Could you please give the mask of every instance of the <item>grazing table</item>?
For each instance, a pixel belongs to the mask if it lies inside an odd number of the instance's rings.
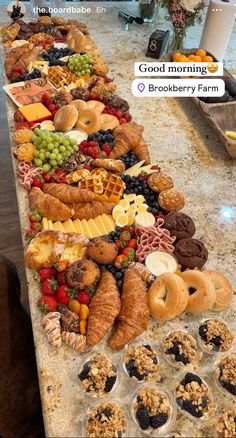
[[[196,237],[203,240],[209,251],[208,268],[222,271],[235,286],[236,246],[236,207],[235,198],[236,176],[236,164],[229,157],[220,141],[192,104],[190,99],[156,98],[135,98],[131,92],[131,83],[134,78],[133,69],[134,62],[144,60],[149,35],[156,27],[166,29],[167,25],[161,17],[156,26],[145,26],[131,25],[129,31],[125,31],[123,22],[118,19],[118,10],[134,11],[137,4],[123,3],[98,3],[106,8],[106,14],[96,14],[96,3],[87,4],[92,10],[91,14],[82,14],[78,17],[69,16],[65,18],[79,18],[87,24],[93,38],[102,49],[102,54],[110,66],[110,76],[114,78],[118,88],[118,94],[129,102],[133,119],[145,127],[144,136],[149,145],[152,162],[158,162],[162,169],[173,177],[176,187],[184,192],[186,199],[186,206],[183,211],[192,217],[197,227]],[[39,294],[31,272],[27,270],[31,314],[46,435],[50,437],[72,437],[83,436],[82,428],[82,419],[89,406],[88,399],[83,398],[77,379],[77,372],[81,358],[79,354],[65,346],[57,350],[51,348],[41,327],[41,315],[36,305]],[[176,429],[181,428],[196,437],[215,436],[214,414],[209,421],[194,423],[182,415],[178,415]],[[26,191],[16,182],[16,186],[22,231],[23,235],[27,227],[28,203]],[[202,317],[185,314],[166,324],[169,330],[180,327],[189,328]],[[235,74],[236,59],[232,57],[236,36],[234,31],[226,59],[226,67]],[[150,323],[147,334],[156,341],[162,336],[164,324]],[[200,36],[200,27],[190,29],[187,39],[188,47],[197,47]],[[234,302],[227,311],[221,312],[218,316],[229,322],[234,321],[236,306]],[[7,98],[9,129],[13,131],[13,123],[14,104]],[[167,384],[173,376],[173,369],[166,365],[163,383]],[[213,362],[206,357],[202,362],[202,369],[208,371]],[[111,357],[116,357],[117,353],[111,353],[106,346],[105,340],[99,348],[108,352]],[[119,394],[119,399],[123,400],[128,392],[124,385]],[[222,408],[226,402],[222,397],[216,416],[220,414]],[[137,430],[134,425],[130,431],[130,436],[137,436]],[[1,6],[1,16],[6,17],[5,6]],[[67,2],[66,6],[73,5]],[[206,312],[204,316],[211,314]]]

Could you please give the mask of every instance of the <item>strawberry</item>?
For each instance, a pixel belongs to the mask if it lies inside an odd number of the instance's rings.
[[[32,222],[39,222],[41,219],[42,218],[42,214],[36,209],[34,210],[32,210],[28,216],[29,221]]]
[[[84,165],[84,169],[91,171],[91,165],[89,163]]]
[[[122,117],[119,121],[120,124],[124,124],[128,122],[127,121],[126,119]]]
[[[56,299],[52,296],[47,296],[47,295],[39,298],[37,304],[38,308],[44,313],[46,312],[50,312],[54,310],[56,308],[57,304],[57,303]]]
[[[89,296],[86,292],[82,290],[83,291],[80,291],[78,295],[77,294],[75,298],[80,304],[84,304],[88,305],[90,301],[90,297]]]
[[[99,147],[99,142],[95,141],[89,141],[88,143],[89,147]]]
[[[131,248],[136,249],[137,245],[137,241],[135,239],[131,239],[128,243],[128,247]]]
[[[68,262],[67,260],[61,260],[57,262],[54,266],[55,269],[60,272],[64,271],[67,268]]]
[[[46,183],[47,182],[51,182],[51,175],[49,173],[45,173],[44,172],[43,177]]]
[[[128,231],[132,237],[135,233],[135,231],[133,227],[127,225],[127,227],[126,225],[123,229],[123,231]]]
[[[107,158],[107,155],[105,151],[101,151],[98,158],[104,159]]]
[[[158,165],[153,165],[151,168],[151,170],[156,170],[160,171],[160,169]]]
[[[119,269],[125,268],[127,267],[129,262],[127,256],[123,254],[121,254],[116,257],[114,262],[114,266]]]
[[[38,222],[31,222],[31,228],[32,230],[36,230],[38,232],[42,230],[42,227],[40,223]]]
[[[129,112],[125,112],[123,115],[123,119],[124,117],[127,122],[131,121],[131,116]]]
[[[57,176],[59,177],[55,177],[51,180],[55,183],[65,183],[65,177],[63,176]]]
[[[127,257],[128,261],[135,261],[136,257],[135,249],[134,249],[130,247],[125,247],[127,248],[123,249],[122,254],[123,254]]]
[[[61,304],[67,305],[69,303],[70,299],[74,299],[74,290],[70,288],[71,287],[67,284],[60,285],[56,293],[56,297],[57,301]]]
[[[32,187],[36,187],[41,188],[43,187],[45,181],[44,180],[43,176],[42,175],[38,175],[33,178]]]
[[[38,234],[38,231],[30,229],[25,233],[25,240],[30,241]]]
[[[104,97],[103,100],[103,104],[106,105],[108,104],[109,100],[107,97]]]
[[[141,172],[138,176],[138,178],[144,180],[148,180],[149,176],[145,171],[141,171]]]
[[[64,176],[65,174],[65,173],[62,169],[58,168],[56,168],[54,173],[57,175]]]
[[[56,290],[58,289],[58,285],[56,280],[53,278],[47,278],[46,280],[42,282],[41,287],[41,291],[43,295],[55,295]]]
[[[106,153],[108,155],[109,155],[112,149],[108,143],[104,143],[102,147],[102,151]]]
[[[45,92],[42,96],[41,101],[42,103],[46,103],[50,98],[50,96],[46,93]]]
[[[125,230],[121,232],[120,236],[119,236],[121,241],[123,241],[127,242],[131,239],[131,235],[129,231],[127,230]]]
[[[61,271],[63,272],[57,272],[56,277],[56,281],[57,279],[58,284],[62,285],[67,283],[65,275],[65,271]]]
[[[52,279],[55,275],[56,274],[56,270],[52,268],[43,268],[38,271],[38,275],[41,282],[43,282],[48,279]]]
[[[55,112],[56,110],[56,105],[52,103],[48,106],[48,110],[51,112]]]

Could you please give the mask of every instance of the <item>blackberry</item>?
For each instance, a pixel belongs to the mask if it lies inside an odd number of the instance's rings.
[[[183,409],[183,407],[184,401],[182,397],[178,397],[176,400],[177,403],[180,408]]]
[[[153,351],[150,345],[148,344],[144,345],[144,347],[148,350],[152,352]]]
[[[225,389],[230,393],[235,396],[236,396],[236,385],[233,384],[227,381],[226,381],[219,379],[219,382],[224,389]]]
[[[129,374],[131,378],[134,377],[139,381],[142,381],[144,379],[144,375],[139,374],[139,372],[138,372],[136,367],[134,367],[130,370]]]
[[[102,413],[105,417],[110,418],[112,414],[112,412],[110,408],[106,408],[102,410],[101,413],[101,415]]]
[[[108,377],[106,381],[104,391],[107,393],[111,391],[116,381],[117,377],[118,376],[111,376],[113,377]]]
[[[147,430],[150,426],[150,421],[149,412],[147,408],[141,405],[142,406],[139,406],[136,412],[136,417],[140,427],[143,430]]]
[[[199,418],[203,416],[203,411],[198,409],[198,407],[197,405],[193,405],[190,400],[184,400],[183,403],[183,409],[185,410],[193,416],[197,418]]]
[[[88,376],[90,369],[90,364],[88,364],[86,363],[83,368],[83,369],[79,375],[79,379],[82,381],[86,379]]]
[[[96,141],[98,142],[100,147],[102,147],[103,144],[108,143],[109,143],[110,147],[113,147],[114,140],[114,136],[112,134],[112,130],[106,130],[108,131],[103,130],[99,130],[93,134],[88,136],[87,141]]]
[[[201,338],[206,342],[207,342],[207,335],[208,327],[206,323],[205,323],[201,325],[200,326],[198,330],[198,332]]]
[[[128,374],[134,367],[134,360],[130,360],[126,365],[125,363],[125,366],[127,370]]]
[[[215,336],[215,337],[211,339],[210,343],[213,344],[214,348],[213,346],[213,350],[218,351],[220,346],[221,346],[222,342],[222,340],[221,336]]]
[[[150,417],[150,424],[153,429],[155,429],[159,428],[165,424],[167,422],[168,418],[168,414],[164,413],[161,413]]]
[[[181,362],[185,365],[189,364],[190,362],[188,357],[183,354],[177,354],[175,357],[175,361],[177,362]]]
[[[182,385],[185,386],[189,383],[193,382],[193,381],[198,383],[200,386],[202,383],[202,381],[200,377],[192,373],[186,373],[186,374],[184,378],[181,382]]]
[[[204,394],[204,396],[202,396],[202,403],[201,404],[202,408],[208,407],[207,406],[207,398]]]

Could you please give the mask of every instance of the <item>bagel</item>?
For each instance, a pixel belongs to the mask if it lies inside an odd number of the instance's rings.
[[[87,109],[87,103],[84,101],[80,99],[75,99],[77,100],[72,100],[70,104],[71,105],[75,106],[77,108],[78,112],[78,117],[79,115],[79,113],[83,110]]]
[[[163,321],[171,320],[184,311],[188,302],[188,291],[183,280],[177,274],[171,273],[165,273],[157,277],[150,288],[148,292],[148,296],[149,308],[151,316],[156,319]]]
[[[61,131],[63,132],[71,130],[74,126],[78,118],[78,111],[76,107],[70,104],[64,106],[57,110],[55,114],[53,122],[54,124],[55,130]]]
[[[90,135],[97,131],[101,129],[101,119],[100,114],[98,114],[96,110],[86,109],[88,110],[83,110],[79,112],[79,116],[75,126],[76,128],[81,130],[85,132]]]
[[[86,106],[87,108],[85,109],[95,109],[98,113],[102,113],[105,107],[105,105],[101,102],[95,100],[91,100],[87,102],[86,101]]]
[[[106,130],[110,129],[112,130],[119,126],[119,120],[114,115],[106,114],[102,114],[101,117],[101,129]]]
[[[218,272],[214,271],[206,270],[205,272],[204,270],[204,275],[213,283],[215,290],[216,295],[216,299],[212,308],[213,311],[220,311],[225,309],[231,303],[233,296],[233,289],[231,284],[227,278],[222,274]]]
[[[187,306],[185,310],[193,313],[197,312],[201,312],[212,308],[215,302],[216,298],[215,288],[213,284],[207,277],[204,273],[196,270],[185,270],[180,276],[185,283],[188,293],[189,297]]]

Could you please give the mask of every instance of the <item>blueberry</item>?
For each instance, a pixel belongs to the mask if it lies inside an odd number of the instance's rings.
[[[206,342],[207,342],[207,335],[208,327],[206,323],[201,325],[200,324],[198,331],[199,334],[202,339]]]
[[[116,272],[115,276],[117,280],[121,280],[123,278],[123,274],[122,273],[118,271],[119,272]]]
[[[118,288],[121,288],[123,283],[123,282],[124,281],[121,280],[117,281],[117,284]]]

